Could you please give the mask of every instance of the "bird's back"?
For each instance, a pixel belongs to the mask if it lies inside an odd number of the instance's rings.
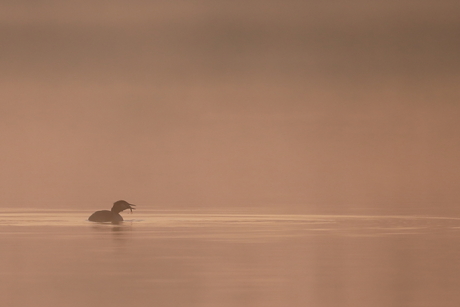
[[[102,210],[94,213],[88,218],[89,221],[98,222],[116,222],[123,221],[122,217],[118,214],[108,210]]]

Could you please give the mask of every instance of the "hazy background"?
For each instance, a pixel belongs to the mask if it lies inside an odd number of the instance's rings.
[[[255,209],[268,212],[386,214],[460,214],[459,120],[460,116],[460,3],[455,1],[168,1],[1,1],[0,8],[0,207],[25,207],[102,209],[118,199],[126,199],[144,209]]]

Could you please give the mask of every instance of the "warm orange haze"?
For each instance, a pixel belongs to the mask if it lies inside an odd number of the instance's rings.
[[[459,267],[456,262],[460,236],[459,89],[460,5],[454,1],[163,1],[18,1],[0,1],[0,199],[0,306],[203,306],[458,306]],[[119,213],[132,203],[137,204],[135,214]],[[109,209],[119,199],[128,200],[127,204]],[[95,222],[87,220],[96,210]]]
[[[2,171],[0,175],[3,207],[90,208],[122,198],[161,209],[205,207],[214,209],[223,207],[256,208],[304,213],[331,211],[354,213],[405,211],[410,213],[457,214],[459,167],[457,162],[458,144],[458,4],[446,1],[432,2],[383,1],[372,5],[365,1],[328,4],[317,1],[261,2],[185,2],[115,1],[110,4],[97,1],[53,1],[42,3],[16,1],[1,3],[1,87]]]

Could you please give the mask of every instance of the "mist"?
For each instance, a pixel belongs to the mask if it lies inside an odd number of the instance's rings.
[[[138,205],[138,209],[254,209],[267,212],[303,213],[422,214],[446,215],[458,213],[460,168],[458,161],[459,101],[459,21],[460,5],[450,1],[389,1],[373,3],[355,0],[348,3],[312,1],[109,1],[48,1],[40,3],[25,1],[1,1],[0,6],[0,142],[2,150],[0,180],[1,206],[11,208],[77,208],[110,207],[112,202],[122,198]]]

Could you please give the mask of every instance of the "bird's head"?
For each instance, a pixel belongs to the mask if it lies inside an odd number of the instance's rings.
[[[131,214],[133,209],[134,210],[136,208],[132,207],[136,205],[133,204],[130,204],[127,202],[123,200],[119,200],[114,203],[112,208],[111,211],[114,212],[118,213],[124,210],[129,209],[131,210]]]

